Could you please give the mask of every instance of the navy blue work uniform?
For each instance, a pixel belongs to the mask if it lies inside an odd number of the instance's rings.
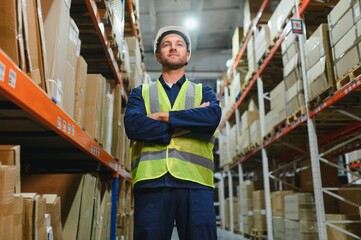
[[[209,187],[192,182],[174,178],[170,173],[168,173],[159,178],[151,180],[141,181],[135,184],[134,189],[134,240],[169,240],[172,234],[174,221],[176,224],[180,240],[208,240],[217,239],[216,226],[216,219],[214,205],[214,189]],[[142,97],[142,85],[132,90],[129,96],[124,117],[125,127],[128,138],[132,140],[154,142],[160,144],[169,144],[175,127],[195,132],[200,131],[213,134],[218,126],[221,116],[221,110],[219,103],[213,90],[207,86],[203,86],[202,93],[202,102],[210,102],[209,106],[202,108],[192,109],[177,111],[170,111],[169,114],[171,120],[171,124],[159,124],[159,122],[147,117],[143,98]],[[163,86],[172,106],[182,86],[186,79],[184,75],[179,81],[170,87],[166,84],[161,76],[159,79]]]

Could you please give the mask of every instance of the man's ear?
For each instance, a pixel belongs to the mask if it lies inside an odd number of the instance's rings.
[[[156,52],[155,55],[157,61],[159,62],[160,60],[160,56],[159,58],[160,54],[159,52]]]
[[[189,62],[190,58],[190,53],[191,52],[187,51],[187,64]]]

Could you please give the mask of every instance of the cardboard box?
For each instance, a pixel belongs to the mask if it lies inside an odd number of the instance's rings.
[[[45,210],[46,206],[45,199],[39,195],[35,193],[20,193],[24,200],[24,223],[25,223],[24,227],[25,231],[24,233],[26,239],[32,239],[47,240],[47,234],[45,218]]]
[[[71,0],[57,0],[51,1],[45,0],[41,0],[42,16],[44,21],[44,25],[46,45],[46,51],[48,64],[49,78],[51,81],[49,85],[49,96],[55,99],[59,107],[63,107],[63,98],[62,94],[63,88],[63,80],[65,75],[66,61],[66,51],[68,43],[69,21]]]
[[[334,26],[351,7],[353,7],[355,12],[357,13],[358,12],[358,14],[355,14],[358,16],[360,12],[358,11],[356,10],[359,9],[359,1],[351,0],[342,0],[344,1],[339,1],[329,14],[328,17],[328,21],[331,28],[335,27]]]
[[[335,76],[337,80],[346,74],[354,67],[360,62],[360,57],[358,47],[358,45],[355,45],[340,58],[340,59],[336,60],[334,59],[334,66]]]
[[[248,72],[251,74],[248,74],[250,78],[254,72],[258,69],[258,66],[256,60],[255,53],[255,49],[254,36],[252,35],[249,40],[247,46],[247,52],[248,68]]]
[[[334,228],[327,225],[326,227],[327,229],[327,236],[329,240],[347,240],[347,234],[344,233]],[[342,221],[347,220],[346,215],[340,214],[327,214],[325,215],[326,221]],[[346,230],[346,224],[337,224],[333,223],[331,224],[335,225],[340,228]]]
[[[308,193],[294,193],[296,194],[287,195],[284,197],[285,205],[285,219],[292,220],[315,220],[316,218],[316,212],[313,198],[312,194]]]
[[[84,115],[85,109],[86,89],[87,69],[88,67],[86,62],[82,56],[79,56],[78,59],[76,71],[75,90],[75,96],[74,115],[74,119],[82,128],[84,125]]]
[[[20,146],[18,145],[0,145],[0,160],[1,164],[6,165],[15,166],[16,170],[16,182],[14,192],[16,193],[20,193],[21,191],[21,175],[20,168],[21,170],[20,163]]]
[[[240,45],[242,41],[243,37],[243,28],[239,27],[236,27],[232,37],[232,59],[236,59],[240,50]]]
[[[284,215],[284,208],[285,210],[284,203],[284,197],[294,193],[291,191],[277,191],[271,193],[271,203],[272,215],[274,216],[283,217]]]
[[[257,63],[259,63],[262,58],[268,50],[268,48],[270,44],[270,33],[268,25],[263,25],[261,28],[261,29],[255,38],[255,46],[257,46],[255,49],[255,58]]]
[[[42,48],[42,44],[41,29],[43,29],[43,20],[39,21],[39,17],[42,13],[40,8],[38,8],[38,2],[35,0],[31,0],[29,1],[22,1],[22,7],[24,26],[24,40],[26,49],[25,53],[28,60],[27,65],[27,72],[28,76],[46,92],[49,88],[48,84],[48,80],[45,74],[45,70],[44,61],[43,55],[46,55],[46,51]]]
[[[86,91],[85,107],[84,116],[84,128],[91,136],[97,140],[100,140],[101,128],[101,121],[103,101],[105,93],[105,87],[106,81],[102,75],[98,74],[87,74]]]
[[[38,192],[40,194],[48,194],[46,193],[56,194],[60,197],[62,202],[61,211],[61,215],[63,226],[63,235],[64,239],[88,239],[92,229],[94,201],[95,196],[94,194],[96,181],[96,178],[90,174],[36,174],[32,175],[24,175],[24,182],[22,190],[24,191],[31,190]]]
[[[43,194],[43,198],[45,198],[46,202],[46,213],[50,214],[50,218],[51,222],[50,223],[51,229],[51,233],[53,237],[55,240],[59,239],[63,239],[63,232],[61,220],[61,201],[60,197],[56,194]]]
[[[322,58],[326,55],[326,56],[330,57],[331,50],[330,46],[329,37],[328,24],[321,24],[313,33],[305,43],[305,51],[306,69],[309,70]]]
[[[241,130],[244,131],[246,129],[250,128],[251,125],[254,121],[259,119],[259,112],[257,111],[249,111],[247,110],[242,114],[241,119]]]
[[[243,26],[244,32],[243,30],[243,35],[246,36],[250,29],[254,18],[255,18],[263,1],[264,0],[246,0],[244,1],[243,12]],[[259,22],[267,22],[268,20],[271,16],[274,10],[274,8],[269,4],[263,12],[263,13]]]
[[[333,49],[333,59],[337,60],[336,61],[346,52],[350,49],[358,42],[356,38],[357,34],[356,35],[356,30],[355,28],[351,28],[334,46]]]
[[[246,216],[243,216],[243,227],[244,233],[249,234],[251,233],[251,229],[254,227],[253,224],[253,212],[250,212],[250,214]]]
[[[353,10],[354,9],[350,8],[343,17],[339,20],[335,26],[332,26],[329,21],[330,29],[330,42],[332,47],[336,44],[337,44],[340,39],[350,30],[355,23],[354,14]]]
[[[289,1],[285,0],[281,0],[277,6],[268,22],[268,25],[270,29],[270,38],[272,42],[276,37],[283,29],[284,25],[286,25],[286,21],[288,18],[292,13],[294,6],[295,8],[293,1],[291,4]]]
[[[308,86],[309,100],[312,100],[327,90],[332,91],[335,89],[335,83],[333,71],[332,66],[332,60],[330,55],[325,55],[327,56],[322,57],[318,62],[307,71]]]
[[[254,191],[252,195],[253,199],[253,209],[256,210],[260,210],[265,209],[265,195],[264,190],[257,190],[259,191]]]
[[[305,106],[304,95],[303,93],[299,93],[290,100],[286,103],[286,112],[287,116],[291,116],[291,115],[296,113],[300,111],[301,113],[303,108],[304,110]]]
[[[10,204],[13,202],[14,196],[14,188],[16,181],[16,169],[14,166],[2,165],[0,163],[0,204]]]
[[[19,47],[18,36],[22,39],[22,32],[18,32],[17,15],[18,17],[17,2],[21,5],[21,1],[15,1],[1,0],[0,5],[2,9],[1,13],[2,17],[2,21],[0,21],[0,47],[19,67],[20,63],[20,51]]]
[[[74,118],[75,112],[74,113],[75,107],[75,99],[77,67],[78,60],[80,52],[80,45],[79,47],[80,42],[78,37],[79,35],[79,30],[76,24],[73,19],[69,18],[69,28],[67,45],[66,60],[65,72],[63,82],[63,108],[66,113],[72,118]]]
[[[124,150],[128,146],[124,146],[125,142],[124,137],[125,139],[123,121],[123,116],[122,111],[123,113],[122,104],[122,90],[119,85],[116,85],[114,91],[114,105],[113,110],[114,108],[113,117],[113,130],[112,141],[113,139],[111,153],[114,158],[120,160],[120,161],[124,161]]]
[[[300,226],[298,221],[295,221],[286,219],[284,220],[285,224],[285,233],[286,239],[300,239]]]
[[[285,238],[285,221],[283,217],[272,217],[273,229],[273,235],[275,240],[284,240]]]
[[[256,120],[251,124],[250,129],[250,143],[253,144],[260,144],[262,140],[261,137],[261,131],[260,124],[259,120]]]
[[[266,215],[266,211],[264,210],[254,210],[253,213],[253,227],[257,229],[258,230],[263,230],[263,231],[267,230]]]

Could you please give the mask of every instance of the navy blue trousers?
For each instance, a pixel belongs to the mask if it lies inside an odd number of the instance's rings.
[[[214,193],[213,189],[198,189],[176,188],[141,188],[134,191],[134,240],[170,240],[175,222],[180,240],[213,240],[217,239],[215,210],[214,207]]]

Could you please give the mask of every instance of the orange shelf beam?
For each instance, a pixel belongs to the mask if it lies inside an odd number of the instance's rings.
[[[109,154],[87,133],[69,116],[51,100],[45,92],[39,87],[23,72],[16,66],[4,52],[0,48],[0,94],[1,94],[8,99],[52,130],[57,133],[63,138],[86,153],[92,158],[100,162],[114,172],[118,172],[121,176],[130,181],[130,174],[121,168],[117,161]]]
[[[121,77],[120,67],[119,67],[117,62],[115,59],[114,54],[107,36],[105,32],[101,18],[98,12],[98,9],[95,1],[93,0],[85,0],[85,2],[91,17],[96,30],[96,32],[99,37],[101,44],[103,48],[109,65],[114,75],[114,77],[116,81],[121,87],[122,91],[122,95],[126,95],[123,89],[122,75]]]
[[[254,30],[253,26],[257,26],[258,23],[264,11],[269,3],[269,0],[264,0],[255,18],[253,19],[251,28],[250,29],[246,37],[238,54],[232,67],[230,74],[230,76],[233,76],[233,74],[237,67],[241,59],[247,48],[247,45],[250,39],[253,34]],[[228,85],[228,81],[226,82],[224,82],[217,97],[220,99],[222,98],[224,92],[224,88]]]
[[[221,131],[225,125],[225,123],[235,112],[235,111],[244,100],[252,88],[255,84],[257,80],[262,74],[280,47],[285,37],[286,32],[282,32],[284,33],[278,38],[269,54],[264,61],[254,76],[251,80],[249,84],[245,89],[242,95],[232,107],[230,111],[222,121],[222,122],[219,127]],[[302,15],[306,9],[311,0],[303,0],[299,7],[299,15]],[[297,13],[294,13],[296,14],[292,17],[296,17]]]

